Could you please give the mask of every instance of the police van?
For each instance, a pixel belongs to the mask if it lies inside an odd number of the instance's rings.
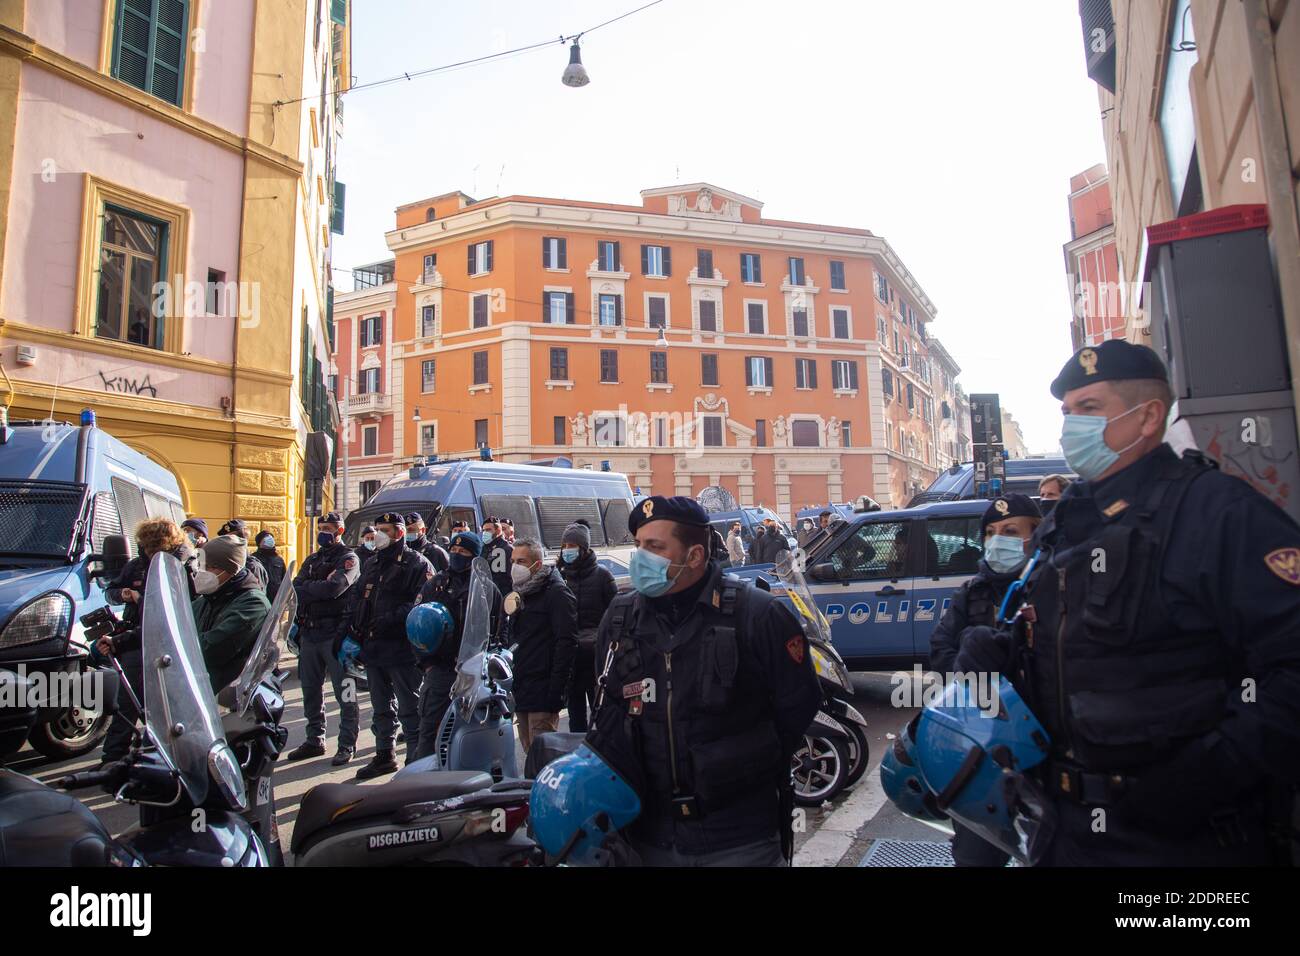
[[[82,411],[80,426],[50,421],[0,422],[0,667],[34,674],[81,673],[88,665],[88,650],[80,617],[105,605],[105,588],[135,552],[135,525],[149,517],[168,517],[180,524],[186,517],[176,477],[168,470],[97,427],[93,411]],[[40,753],[60,759],[90,751],[107,730],[108,717],[102,708],[41,709],[29,740]]]
[[[539,465],[473,460],[414,464],[407,473],[388,480],[363,505],[347,514],[344,541],[357,548],[363,527],[385,512],[419,512],[434,535],[449,535],[452,525],[462,520],[477,532],[487,516],[511,519],[517,537],[541,540],[550,558],[559,553],[564,527],[582,517],[591,528],[592,547],[600,562],[625,581],[633,540],[626,527],[633,500],[632,489],[624,473],[569,468],[561,464]]]
[[[1050,475],[1061,475],[1073,482],[1078,477],[1062,457],[1043,457],[1039,458],[1011,459],[1005,461],[1005,478],[1000,494],[1018,493],[1037,498],[1039,485],[1042,479]],[[938,476],[927,489],[912,498],[907,507],[914,507],[928,502],[961,500],[975,498],[977,493],[973,462],[952,465]]]
[[[955,590],[975,573],[983,552],[979,524],[989,502],[983,498],[929,504],[901,510],[868,512],[834,524],[805,542],[801,551],[805,577],[818,606],[831,623],[833,643],[851,670],[873,670],[924,665],[928,661],[930,635],[948,607]],[[735,571],[743,577],[761,577],[778,593],[783,589],[768,566]]]

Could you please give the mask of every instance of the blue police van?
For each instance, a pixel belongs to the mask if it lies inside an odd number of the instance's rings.
[[[850,520],[835,523],[803,544],[804,574],[814,599],[831,624],[833,643],[851,670],[879,670],[928,663],[930,635],[948,607],[955,590],[975,573],[983,548],[978,526],[988,503],[984,498],[928,504],[906,509],[857,514]],[[752,578],[760,576],[779,594],[781,587],[768,565],[741,569],[733,573]]]
[[[97,427],[92,411],[84,411],[79,424],[27,421],[0,424],[0,667],[29,674],[83,673],[90,665],[81,617],[105,605],[105,587],[134,553],[134,528],[147,517],[167,517],[179,522],[186,520],[177,479],[170,471]],[[70,707],[62,709],[41,708],[29,739],[35,749],[58,760],[93,750],[106,731],[109,717],[104,707]]]
[[[1062,457],[1038,457],[1037,458],[1009,459],[1005,461],[1005,478],[1000,494],[1019,493],[1037,497],[1039,484],[1042,479],[1050,475],[1061,475],[1073,481],[1078,477]],[[928,502],[961,500],[975,498],[977,493],[973,463],[967,462],[953,465],[938,476],[929,487],[912,498],[907,507],[914,507]]]
[[[618,578],[620,569],[626,574],[626,558],[634,542],[626,527],[634,494],[624,473],[569,468],[561,464],[541,465],[474,460],[416,464],[405,474],[389,479],[363,505],[346,515],[345,542],[356,548],[363,528],[384,512],[419,512],[434,535],[449,535],[452,524],[462,520],[477,531],[486,517],[510,518],[514,525],[516,537],[540,540],[549,553],[559,551],[564,528],[581,517],[591,528],[592,548]]]

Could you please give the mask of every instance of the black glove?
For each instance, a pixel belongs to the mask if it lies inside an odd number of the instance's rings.
[[[966,628],[960,635],[960,648],[954,662],[955,671],[962,673],[1005,673],[1009,670],[1011,654],[1011,636],[1008,632],[995,630],[985,624]]]

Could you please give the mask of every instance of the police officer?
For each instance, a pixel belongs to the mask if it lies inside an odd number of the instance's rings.
[[[437,745],[437,730],[450,703],[450,691],[455,678],[455,666],[463,632],[468,602],[472,560],[482,553],[482,541],[478,535],[466,530],[457,533],[451,540],[448,569],[436,573],[422,586],[417,603],[436,602],[443,605],[451,614],[455,623],[454,633],[432,654],[418,656],[417,663],[423,674],[419,690],[419,741],[415,753],[415,760],[435,753]],[[490,591],[490,634],[495,637],[500,631],[502,597],[494,586]]]
[[[642,813],[625,833],[646,865],[782,865],[790,858],[791,820],[790,757],[821,703],[821,694],[801,628],[789,610],[770,594],[723,572],[710,555],[710,528],[707,512],[692,498],[654,496],[637,503],[628,520],[638,545],[629,565],[635,592],[617,596],[603,619],[597,641],[597,707],[588,741],[640,791]]]
[[[268,600],[274,601],[279,592],[280,587],[287,570],[284,560],[278,554],[275,538],[272,532],[264,529],[256,534],[255,541],[257,546],[255,555],[266,571],[268,576],[267,589]]]
[[[487,562],[494,581],[503,598],[513,590],[513,584],[511,576],[512,546],[505,538],[502,521],[493,515],[484,520],[482,527],[482,538],[483,548],[482,555]]]
[[[359,724],[359,713],[355,687],[347,683],[345,668],[336,657],[334,645],[348,625],[351,593],[360,577],[361,561],[342,539],[344,524],[338,512],[329,512],[317,521],[317,550],[306,558],[293,581],[298,603],[297,617],[299,650],[298,670],[303,696],[303,708],[307,723],[305,741],[286,756],[290,762],[325,755],[326,716],[323,697],[323,684],[328,675],[340,710],[339,747],[331,763],[337,767],[346,764],[355,753]]]
[[[407,547],[422,554],[431,564],[436,572],[446,571],[449,564],[448,552],[434,541],[426,536],[426,527],[422,516],[417,512],[412,512],[405,515],[406,523],[406,537]]]
[[[1014,681],[1048,731],[1053,747],[1043,778],[1060,818],[1046,861],[1050,865],[1240,865],[1272,862],[1266,805],[1276,784],[1294,785],[1300,768],[1300,526],[1244,480],[1223,473],[1198,452],[1178,456],[1163,439],[1172,398],[1165,368],[1153,350],[1116,339],[1076,352],[1050,387],[1066,415],[1061,442],[1067,462],[1078,475],[1041,525],[1035,542],[1042,552],[1026,586],[1026,602],[1014,632]]]
[[[377,745],[373,760],[356,773],[361,780],[397,771],[393,745],[399,720],[406,739],[408,764],[419,747],[419,712],[418,689],[422,678],[406,633],[406,620],[423,584],[433,576],[433,568],[422,555],[406,546],[404,516],[400,513],[385,513],[376,519],[376,553],[367,563],[355,588],[350,632],[339,647],[340,661],[359,660],[365,665],[373,715],[372,728]]]
[[[368,524],[363,527],[360,539],[361,546],[357,552],[358,556],[361,560],[361,566],[363,571],[367,561],[374,556],[376,548],[375,543],[376,530],[374,525]]]
[[[953,673],[962,633],[970,626],[992,625],[1005,595],[1027,560],[1026,549],[1041,520],[1039,509],[1031,498],[1022,494],[1009,494],[992,500],[981,518],[980,533],[983,543],[983,555],[979,560],[976,573],[953,594],[949,608],[931,635],[930,669],[942,675]],[[956,866],[1004,866],[1009,856],[962,825],[954,823],[952,854]]]

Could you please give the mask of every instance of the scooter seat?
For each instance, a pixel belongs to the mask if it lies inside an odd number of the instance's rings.
[[[304,795],[293,831],[290,851],[297,854],[307,840],[324,828],[338,822],[346,823],[388,814],[410,804],[444,799],[490,788],[494,781],[490,774],[478,771],[438,771],[392,779],[380,785],[346,783],[317,785]]]

